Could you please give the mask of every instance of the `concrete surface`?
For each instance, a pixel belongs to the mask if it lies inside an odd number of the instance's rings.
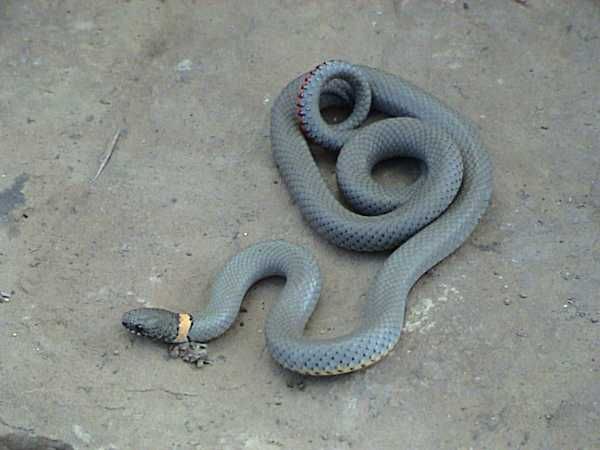
[[[588,0],[473,1],[279,1],[5,0],[0,3],[0,289],[10,298],[0,305],[0,433],[23,431],[64,440],[78,449],[589,449],[600,449],[600,155],[600,3]],[[276,237],[307,245],[316,253],[325,276],[324,296],[308,332],[315,336],[340,334],[356,323],[363,294],[386,255],[359,255],[336,249],[312,233],[292,204],[271,159],[268,128],[270,103],[292,77],[331,56],[368,64],[399,74],[446,100],[478,123],[495,163],[495,195],[491,209],[468,243],[421,280],[411,294],[405,335],[391,356],[367,371],[333,379],[300,379],[279,368],[265,351],[262,329],[266,311],[281,288],[282,281],[267,281],[253,289],[233,330],[209,346],[215,364],[200,371],[178,360],[167,360],[165,347],[129,336],[118,322],[123,311],[143,304],[194,310],[206,301],[210,282],[228,257],[257,240]],[[97,183],[90,184],[117,128],[127,129]],[[403,169],[392,163],[378,172],[383,181],[399,179]],[[329,176],[332,158],[320,158]]]

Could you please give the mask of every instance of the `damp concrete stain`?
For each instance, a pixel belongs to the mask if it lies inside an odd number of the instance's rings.
[[[17,207],[25,203],[25,196],[22,191],[24,187],[25,183],[28,179],[28,174],[22,174],[18,176],[10,187],[4,190],[0,191],[0,223],[4,223],[8,222],[10,212]]]
[[[0,436],[0,449],[5,450],[46,450],[50,449],[57,450],[73,450],[73,446],[62,441],[52,439],[42,436],[36,436],[23,432],[13,433]]]

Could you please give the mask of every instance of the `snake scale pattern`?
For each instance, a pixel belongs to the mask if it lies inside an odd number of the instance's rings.
[[[330,59],[290,82],[275,101],[271,113],[271,141],[276,164],[295,203],[310,226],[335,245],[358,251],[392,251],[369,289],[360,322],[356,329],[336,338],[318,339],[304,336],[304,329],[319,299],[321,282],[318,264],[307,249],[282,241],[259,242],[240,252],[228,262],[213,284],[210,302],[204,310],[195,314],[177,313],[155,308],[142,308],[125,313],[121,323],[132,332],[169,343],[185,345],[191,342],[206,342],[224,333],[234,322],[246,292],[257,281],[270,276],[285,276],[286,282],[279,299],[268,313],[265,328],[267,346],[275,360],[289,370],[310,375],[333,375],[355,371],[373,364],[388,354],[401,337],[408,292],[423,274],[458,248],[471,234],[489,205],[492,191],[492,166],[474,125],[465,118],[426,92],[397,76],[377,69]],[[408,187],[387,187],[374,182],[371,171],[378,162],[399,156],[419,159],[422,167],[420,178]],[[328,188],[310,151],[309,140],[338,153],[337,180],[346,204],[339,201]],[[350,115],[339,124],[329,124],[321,116],[321,109],[337,105],[352,107]],[[371,111],[383,114],[387,118],[359,128]]]

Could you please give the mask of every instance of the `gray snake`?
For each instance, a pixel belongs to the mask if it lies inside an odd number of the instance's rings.
[[[310,226],[335,245],[358,251],[393,250],[378,273],[369,290],[359,325],[346,335],[319,340],[304,335],[305,326],[318,302],[321,285],[318,265],[307,249],[282,241],[268,241],[254,244],[232,258],[215,280],[208,306],[198,314],[179,314],[157,308],[141,308],[126,313],[121,321],[130,331],[169,343],[205,342],[224,333],[234,322],[245,294],[254,283],[268,276],[283,276],[286,282],[279,299],[268,313],[265,328],[267,346],[275,360],[289,370],[312,375],[332,375],[354,371],[369,366],[388,354],[401,337],[408,293],[417,280],[427,271],[454,251],[467,239],[488,207],[492,191],[492,166],[474,125],[432,96],[397,76],[372,68],[339,61],[327,61],[287,85],[273,104],[271,115],[271,142],[276,164],[295,203]],[[404,189],[385,187],[373,181],[371,173],[377,162],[399,156],[416,158],[422,162],[422,174],[416,182]],[[338,185],[351,209],[335,198],[327,186],[310,151],[307,139],[339,153],[337,165]],[[348,118],[339,124],[327,124],[319,111],[327,105],[348,104],[353,108]],[[358,128],[373,110],[389,117],[364,127]]]

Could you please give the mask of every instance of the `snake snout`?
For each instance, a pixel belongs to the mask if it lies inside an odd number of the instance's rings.
[[[132,310],[124,314],[122,318],[122,325],[132,333],[139,335],[145,335],[145,328],[143,324],[140,320],[140,314],[137,313],[137,310]]]

